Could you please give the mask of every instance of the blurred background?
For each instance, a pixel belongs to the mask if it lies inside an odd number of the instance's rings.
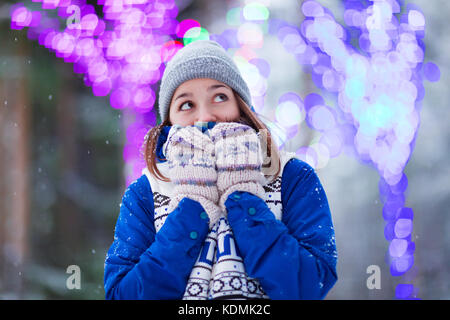
[[[94,95],[81,74],[74,73],[73,64],[65,62],[36,41],[27,38],[27,29],[11,30],[11,7],[16,1],[1,1],[0,9],[0,299],[104,299],[103,266],[106,252],[111,244],[122,195],[130,181],[130,169],[124,161],[124,147],[127,142],[127,128],[136,116],[126,108],[112,108],[108,97]],[[448,157],[450,146],[448,71],[450,64],[450,35],[447,22],[450,11],[450,2],[443,0],[416,0],[407,2],[421,7],[426,20],[425,61],[432,61],[440,67],[441,77],[439,82],[424,82],[425,94],[420,112],[420,124],[413,152],[405,170],[407,176],[406,205],[414,210],[414,228],[411,238],[415,245],[413,268],[400,277],[392,277],[386,257],[389,245],[384,233],[383,205],[379,192],[379,175],[373,168],[346,154],[333,158],[316,170],[327,194],[334,222],[338,255],[338,281],[325,299],[394,299],[396,285],[401,282],[414,283],[417,299],[449,299],[450,231],[450,164]],[[277,101],[281,94],[293,91],[303,98],[311,93],[321,92],[310,77],[283,48],[278,39],[268,34],[261,49],[256,50],[260,56],[270,62],[271,71],[263,106],[257,110],[268,119],[274,120]],[[244,6],[253,1],[177,0],[178,20],[195,19],[212,34],[220,34],[230,26],[230,9]],[[270,11],[270,17],[299,26],[304,18],[301,8],[303,1],[286,0],[282,1],[261,1]],[[298,125],[298,134],[283,148],[293,151],[314,141],[317,134],[303,122]],[[342,2],[337,0],[320,0],[321,4],[333,12],[337,21],[342,23]],[[71,265],[79,266],[81,273],[80,288],[69,288],[66,283],[71,274],[67,269]],[[368,266],[380,267],[380,287],[368,289]],[[86,1],[94,6],[96,15],[103,16],[102,6],[95,1]],[[27,6],[32,1],[23,1]]]

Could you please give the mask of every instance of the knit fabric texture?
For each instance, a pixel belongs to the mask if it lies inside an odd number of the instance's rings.
[[[174,210],[185,196],[201,203],[209,217],[211,226],[219,219],[221,212],[216,204],[219,198],[217,186],[217,173],[215,167],[214,146],[210,138],[197,127],[193,126],[182,127],[175,124],[170,130],[163,151],[169,163],[169,177],[175,185],[175,195],[171,200],[169,207],[170,211]]]
[[[265,293],[258,280],[248,276],[245,268],[243,259],[234,240],[234,236],[233,231],[226,217],[221,217],[210,230],[204,244],[201,252],[190,274],[183,297],[184,300],[200,300],[231,299],[235,300],[250,299],[269,299],[269,296]]]
[[[224,204],[229,195],[235,191],[245,191],[253,194],[263,199],[264,193],[263,185],[265,181],[262,170],[263,159],[260,140],[258,135],[254,129],[242,123],[228,122],[217,123],[210,131],[211,139],[215,147],[216,167],[218,176],[217,179],[217,185],[220,197],[219,204],[222,210],[226,210]]]
[[[235,241],[235,237],[227,216],[221,216],[217,222],[210,228],[199,255],[190,273],[183,296],[183,300],[228,299],[268,299],[269,297],[262,287],[258,279],[249,276],[246,270],[242,256]],[[157,233],[162,227],[171,211],[168,207],[169,200],[176,195],[172,187],[172,183],[162,182],[152,176],[147,169],[143,170],[150,183],[154,196],[155,209],[154,224]],[[264,184],[264,193],[262,198],[277,220],[281,221],[283,211],[281,197],[282,174],[283,170],[281,170],[278,177],[272,181]],[[282,153],[281,162],[281,168],[291,159],[295,157],[295,153]],[[159,167],[166,175],[170,170],[166,162],[158,163]],[[245,216],[245,212],[240,213]]]
[[[248,106],[252,106],[250,91],[237,66],[221,45],[214,41],[206,40],[199,40],[190,43],[178,51],[170,61],[168,62],[161,81],[158,105],[159,113],[161,122],[165,120],[168,115],[170,105],[174,92],[183,82],[194,79],[201,78],[210,78],[224,83],[236,91]]]
[[[175,195],[171,198],[168,210],[172,211],[185,196],[200,202],[208,215],[210,231],[207,238],[208,250],[202,252],[191,272],[184,294],[182,299],[219,299],[225,296],[229,299],[268,298],[257,280],[248,277],[242,259],[233,241],[233,232],[226,216],[227,211],[224,203],[230,194],[236,191],[246,191],[264,198],[265,192],[263,186],[264,178],[261,172],[262,160],[259,139],[255,131],[245,124],[229,122],[216,123],[210,130],[201,130],[206,126],[195,126],[182,127],[175,124],[169,131],[166,142],[163,148],[169,162],[169,171],[173,182],[176,186]],[[223,249],[217,246],[230,247],[229,255],[220,254]]]

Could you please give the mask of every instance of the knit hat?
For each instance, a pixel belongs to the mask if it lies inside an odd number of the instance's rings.
[[[206,40],[199,40],[190,43],[178,51],[170,61],[168,62],[162,78],[159,95],[159,112],[162,123],[168,115],[171,100],[175,91],[182,83],[192,79],[203,78],[210,78],[224,83],[236,91],[248,106],[252,106],[251,99],[251,95],[247,85],[234,62],[221,45],[214,41]]]

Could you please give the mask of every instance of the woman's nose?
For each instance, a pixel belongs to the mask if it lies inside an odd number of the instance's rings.
[[[212,111],[211,112],[210,108],[204,107],[205,108],[200,108],[197,119],[197,121],[202,122],[210,122],[210,121],[214,122],[216,121],[216,117]]]

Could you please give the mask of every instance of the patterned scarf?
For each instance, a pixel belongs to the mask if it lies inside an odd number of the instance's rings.
[[[257,279],[252,278],[247,275],[242,259],[235,242],[232,230],[226,218],[222,216],[210,229],[188,280],[183,299],[188,300],[229,299],[270,299],[263,290]],[[149,180],[153,193],[155,208],[154,225],[158,233],[168,215],[167,207],[170,201],[171,183],[155,179],[148,171],[148,169],[143,170]],[[281,203],[281,172],[277,178],[264,186],[265,194],[265,201],[277,219],[281,219],[282,208]],[[156,152],[160,158],[165,159],[161,149],[166,140],[170,127],[163,127],[158,140]],[[158,167],[163,175],[168,166],[162,160]],[[282,156],[282,166],[294,155]],[[204,130],[211,129],[214,123],[208,123]]]

